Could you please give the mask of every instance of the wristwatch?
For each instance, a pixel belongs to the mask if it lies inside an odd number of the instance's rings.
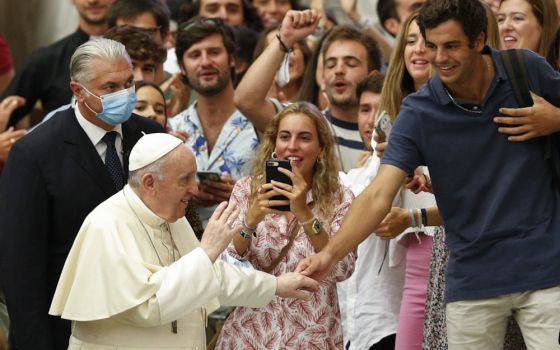
[[[311,232],[310,232],[304,228],[305,232],[308,236],[314,236],[320,233],[322,226],[318,219],[317,218],[313,218],[313,219],[311,222]]]

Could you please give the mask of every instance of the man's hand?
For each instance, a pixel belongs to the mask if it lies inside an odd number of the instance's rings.
[[[25,135],[26,130],[15,130],[11,127],[5,131],[0,133],[0,161],[5,162],[12,147],[14,143]]]
[[[312,297],[310,292],[316,292],[319,288],[319,283],[316,281],[299,273],[290,272],[280,275],[277,279],[277,286],[276,295],[283,298],[293,298],[303,300],[308,300]]]
[[[186,141],[188,136],[186,132],[187,131],[180,130],[176,130],[178,131],[172,131],[168,132],[169,134],[178,138],[182,141],[184,142]]]
[[[210,218],[202,237],[200,246],[206,253],[213,263],[226,248],[231,241],[234,235],[239,233],[241,229],[241,225],[235,225],[236,220],[239,213],[239,209],[235,204],[231,203],[222,202],[216,209]]]
[[[199,188],[198,193],[194,195],[194,200],[196,204],[202,207],[207,207],[215,205],[223,201],[229,201],[230,196],[235,183],[233,179],[226,177],[222,177],[221,181],[207,181],[199,183]]]
[[[14,110],[24,105],[25,103],[25,98],[18,96],[9,96],[0,102],[0,131],[4,131],[9,121],[10,117]]]
[[[380,224],[374,231],[377,236],[384,240],[388,240],[396,237],[406,229],[410,227],[411,223],[408,209],[393,207]]]
[[[280,36],[283,42],[288,48],[292,48],[295,43],[304,39],[315,31],[319,23],[320,15],[314,10],[297,11],[289,10],[285,16],[282,22],[280,30]]]
[[[522,141],[526,141],[537,137],[549,135],[560,130],[560,109],[551,104],[543,98],[531,92],[531,95],[533,99],[534,105],[530,107],[520,108],[500,108],[499,112],[504,116],[495,117],[494,122],[507,125],[498,128],[498,132],[509,135],[508,140],[517,142]]]
[[[176,73],[167,80],[160,85],[161,90],[165,93],[171,90],[171,98],[166,101],[167,107],[167,112],[169,117],[174,116],[182,111],[188,107],[191,92],[191,88],[183,82],[181,73]]]
[[[378,132],[374,132],[374,140],[376,141],[375,152],[376,156],[381,159],[387,146],[387,142],[386,140],[382,140],[380,136],[376,133]]]
[[[421,192],[428,192],[432,193],[433,191],[430,179],[423,171],[422,167],[417,167],[414,172],[414,176],[407,176],[404,183],[404,187],[410,190],[414,193],[417,194]]]
[[[306,258],[300,261],[295,270],[295,272],[301,273],[306,276],[308,276],[318,281],[323,280],[333,270],[336,263],[337,262],[334,257],[330,253],[324,250],[316,254]]]

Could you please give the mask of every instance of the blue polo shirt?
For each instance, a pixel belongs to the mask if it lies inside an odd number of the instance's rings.
[[[477,107],[479,114],[460,108],[451,100],[438,76],[431,79],[421,90],[405,99],[390,136],[390,142],[382,160],[382,164],[391,164],[410,174],[419,164],[428,166],[437,203],[446,228],[446,242],[451,252],[446,274],[446,298],[447,302],[484,298],[511,293],[542,289],[560,285],[560,195],[552,180],[543,157],[542,140],[536,139],[525,142],[512,142],[507,140],[507,136],[498,132],[498,125],[492,121],[500,107],[518,107],[512,88],[497,51],[486,48],[484,53],[491,54],[496,68],[496,73],[482,105]],[[560,74],[554,71],[543,58],[529,51],[524,51],[532,91],[556,105],[560,105]],[[472,105],[465,109],[475,110]]]

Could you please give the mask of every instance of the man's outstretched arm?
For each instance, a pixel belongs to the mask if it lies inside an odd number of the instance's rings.
[[[374,180],[353,202],[336,236],[328,242],[327,246],[319,253],[304,259],[298,264],[296,271],[319,280],[327,276],[338,261],[353,250],[377,228],[391,208],[392,201],[406,176],[406,172],[392,165],[382,165]]]

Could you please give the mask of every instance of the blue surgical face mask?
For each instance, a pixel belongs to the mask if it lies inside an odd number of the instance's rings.
[[[133,109],[136,103],[136,95],[134,85],[127,89],[120,90],[116,92],[99,96],[92,93],[82,85],[82,86],[88,93],[101,100],[102,106],[102,112],[96,112],[84,102],[85,106],[91,111],[96,114],[96,116],[106,123],[112,125],[117,125],[126,122],[130,117]]]

